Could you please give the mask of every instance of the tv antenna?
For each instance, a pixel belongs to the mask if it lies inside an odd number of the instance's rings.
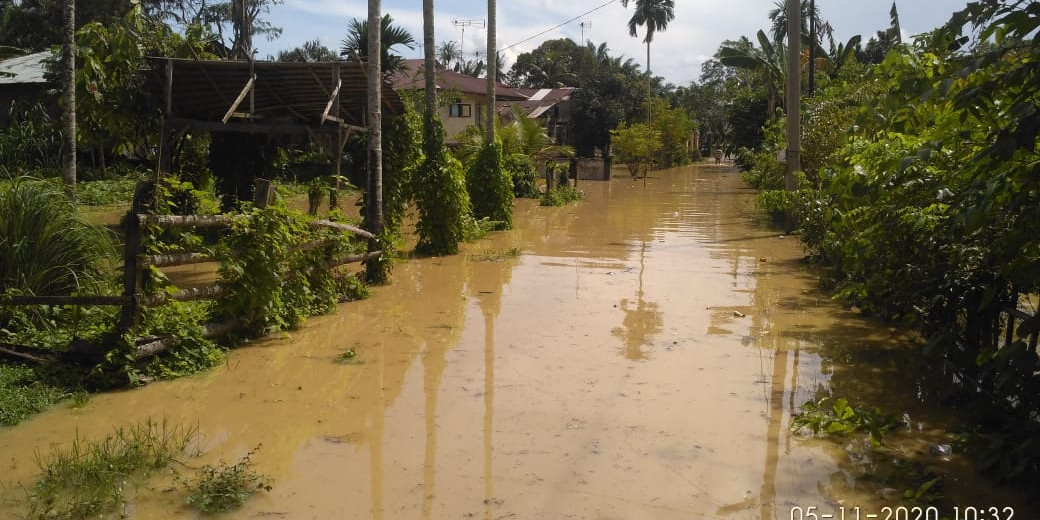
[[[481,19],[480,20],[468,19],[455,19],[451,21],[455,27],[459,27],[461,31],[460,39],[459,54],[464,56],[463,47],[464,49],[464,33],[466,27],[470,27],[485,28],[485,20]]]
[[[580,45],[584,45],[585,43],[584,33],[585,29],[592,29],[592,24],[591,20],[582,20],[579,24],[581,31],[581,40]]]

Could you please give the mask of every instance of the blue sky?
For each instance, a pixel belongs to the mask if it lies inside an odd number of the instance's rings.
[[[565,37],[590,40],[598,44],[605,41],[613,54],[632,57],[645,68],[645,49],[642,29],[638,38],[629,36],[627,24],[635,0],[625,9],[618,0],[498,0],[498,48],[503,49],[589,11],[594,11],[541,36],[504,50],[508,65],[520,53],[534,49],[544,40]],[[774,7],[774,0],[675,0],[675,18],[666,31],[657,33],[651,47],[651,66],[653,73],[679,86],[699,78],[701,63],[713,55],[723,40],[747,36],[753,38],[758,29],[769,29],[768,12]],[[256,41],[260,56],[266,56],[316,38],[336,50],[350,18],[367,18],[367,2],[363,0],[284,0],[283,4],[271,8],[270,21],[284,29],[282,37],[272,42]],[[890,0],[816,0],[822,16],[834,26],[837,40],[844,41],[856,34],[862,34],[865,39],[889,25]],[[474,20],[480,22],[487,19],[487,3],[483,1],[435,0],[435,41],[461,41],[467,56],[486,48],[486,29],[478,27],[458,28],[452,21]],[[903,34],[908,36],[932,29],[944,23],[951,13],[964,7],[967,0],[901,0],[897,2]],[[420,43],[422,39],[422,0],[382,0],[382,11],[392,15],[396,23],[410,31]],[[421,57],[421,48],[410,51],[401,49],[406,57]]]

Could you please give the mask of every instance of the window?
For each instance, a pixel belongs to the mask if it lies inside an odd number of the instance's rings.
[[[465,117],[467,118],[472,117],[472,105],[459,103],[455,103],[451,105],[450,104],[449,117]]]

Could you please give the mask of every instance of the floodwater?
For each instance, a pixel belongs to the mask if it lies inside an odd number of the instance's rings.
[[[61,407],[0,433],[1,516],[17,514],[21,490],[38,472],[33,456],[78,435],[90,439],[151,416],[199,426],[203,455],[175,468],[183,477],[204,463],[234,462],[259,445],[251,461],[274,485],[225,518],[343,519],[789,519],[815,505],[820,515],[859,508],[861,518],[899,504],[903,491],[933,476],[942,477],[943,515],[952,504],[1016,507],[1016,518],[1037,518],[1022,496],[991,485],[959,454],[941,458],[928,454],[931,443],[949,443],[958,417],[931,405],[931,391],[913,378],[912,334],[861,318],[827,299],[799,259],[803,255],[795,238],[783,238],[754,207],[753,194],[729,167],[701,166],[655,172],[645,184],[617,176],[610,182],[581,182],[586,200],[561,208],[543,208],[526,199],[516,202],[515,229],[466,246],[458,256],[402,261],[394,267],[395,284],[375,290],[370,300],[343,304],[335,315],[310,319],[301,330],[251,343],[232,352],[226,365],[200,375],[97,396],[81,409]],[[903,415],[905,425],[887,437],[888,447],[872,450],[861,434],[834,441],[790,432],[791,414],[822,390]],[[131,519],[199,518],[166,472],[136,485],[122,514]],[[357,351],[357,364],[337,364],[336,356],[349,347]]]

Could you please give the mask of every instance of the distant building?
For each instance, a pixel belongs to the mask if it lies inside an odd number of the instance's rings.
[[[12,102],[16,100],[24,100],[31,103],[39,101],[53,102],[51,88],[44,76],[47,68],[46,61],[52,57],[53,53],[49,51],[43,51],[0,61],[0,128],[6,128],[9,123],[9,112]]]
[[[447,144],[456,144],[455,136],[469,126],[483,127],[486,122],[487,99],[486,90],[487,84],[485,78],[478,78],[466,75],[444,68],[438,64],[436,68],[435,85],[439,93],[449,92],[456,94],[450,105],[439,107],[439,115],[444,124]],[[402,70],[395,73],[391,78],[395,90],[421,90],[425,89],[424,60],[420,59],[405,60],[405,65]],[[496,106],[508,102],[526,101],[527,97],[518,90],[499,82],[496,89]]]
[[[499,116],[504,120],[511,118],[514,108],[519,109],[524,116],[542,121],[548,135],[553,139],[556,144],[573,145],[572,114],[571,96],[577,90],[574,86],[548,89],[515,89],[520,93],[526,96],[526,99],[518,101],[506,101],[497,103]]]

